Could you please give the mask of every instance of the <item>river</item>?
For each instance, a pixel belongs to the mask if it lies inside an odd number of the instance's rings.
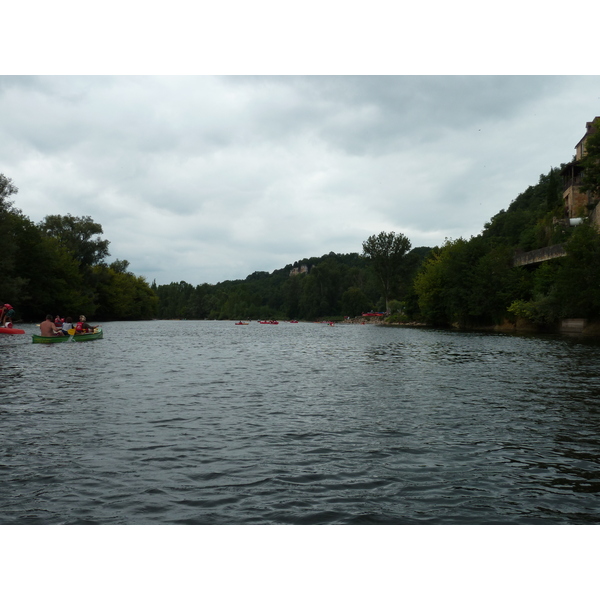
[[[25,325],[26,335],[0,336],[0,524],[505,524],[596,524],[600,522],[600,342],[579,337],[474,333],[431,329],[312,323],[237,326],[232,322],[193,321],[105,322],[103,340],[42,346],[30,343],[36,326]]]

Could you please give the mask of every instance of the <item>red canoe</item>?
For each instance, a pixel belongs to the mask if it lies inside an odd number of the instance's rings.
[[[0,334],[24,334],[25,330],[13,328],[0,327]]]

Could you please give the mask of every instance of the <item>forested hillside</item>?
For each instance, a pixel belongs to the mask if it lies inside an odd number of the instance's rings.
[[[152,286],[160,298],[158,318],[215,319],[257,319],[282,318],[311,320],[344,316],[354,316],[365,311],[385,310],[385,299],[376,275],[367,259],[357,253],[341,254],[331,253],[318,257],[305,258],[271,273],[256,272],[241,280],[221,282],[215,285],[204,284],[195,286],[185,282],[173,283],[168,285]],[[422,260],[430,248],[416,248],[407,254],[402,268],[394,282],[396,298],[406,294]],[[306,266],[308,272],[291,275],[292,268]]]
[[[413,307],[413,317],[435,325],[486,326],[523,318],[542,326],[551,326],[561,318],[597,316],[600,305],[599,271],[600,237],[596,229],[588,221],[574,228],[564,216],[559,169],[551,169],[548,174],[540,176],[539,182],[518,196],[506,210],[502,210],[485,225],[481,234],[470,239],[447,240],[441,247],[434,248],[414,282],[414,292],[417,300]],[[512,261],[516,253],[540,248],[555,244],[563,244],[568,256],[551,260],[534,267],[512,267]]]

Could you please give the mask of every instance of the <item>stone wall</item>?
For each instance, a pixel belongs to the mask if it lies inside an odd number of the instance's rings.
[[[571,186],[563,193],[563,199],[566,209],[567,207],[568,218],[574,218],[586,215],[587,214],[588,200],[588,194],[579,191],[579,187],[575,186]]]
[[[522,266],[541,262],[567,255],[562,244],[557,244],[555,245],[515,255],[513,261],[513,266]]]
[[[577,318],[573,318],[569,319],[563,319],[560,324],[559,329],[562,332],[569,333],[567,332],[576,333],[580,333],[584,331],[586,327],[587,323],[587,319]]]

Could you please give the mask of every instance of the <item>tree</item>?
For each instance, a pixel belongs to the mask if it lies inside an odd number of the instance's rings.
[[[600,119],[596,118],[594,123],[595,127],[595,131],[589,135],[586,141],[586,156],[581,160],[581,164],[584,168],[582,176],[582,184],[580,188],[581,192],[589,192],[596,200],[600,199]]]
[[[116,260],[112,262],[109,266],[109,268],[118,273],[128,273],[128,269],[130,264],[129,261],[116,259]]]
[[[370,309],[371,301],[359,287],[351,287],[342,294],[341,305],[344,315],[354,317]]]
[[[147,283],[144,277],[139,277],[125,271],[118,271],[104,265],[99,265],[93,268],[97,279],[96,290],[99,305],[96,311],[98,318],[126,319],[130,320],[149,319],[155,316],[157,312],[159,299],[156,294]],[[119,263],[128,261],[118,261]]]
[[[452,317],[449,313],[445,291],[447,283],[445,275],[445,252],[447,247],[451,242],[447,240],[443,248],[434,248],[425,262],[422,269],[417,275],[413,284],[418,301],[420,313],[427,323],[438,325],[446,325],[451,322]]]
[[[14,232],[15,224],[21,220],[21,217],[16,210],[12,208],[12,202],[8,200],[10,196],[17,193],[18,189],[12,184],[12,180],[0,173],[0,288],[0,302],[7,302],[9,297],[16,302],[17,295],[25,280],[16,278],[14,272],[16,248]]]
[[[298,275],[287,278],[289,279],[283,284],[283,290],[286,306],[286,313],[289,318],[298,318],[300,314],[299,307],[300,296],[301,292],[300,277],[307,277],[304,275]]]
[[[0,302],[10,302],[15,305],[21,301],[24,288],[28,281],[28,274],[24,272],[18,263],[19,254],[20,230],[27,222],[26,218],[12,210],[5,211],[0,209]]]
[[[594,226],[589,222],[585,222],[577,227],[566,247],[567,255],[561,259],[560,268],[555,276],[556,292],[561,308],[561,316],[567,317],[597,318],[600,313],[600,235]]]
[[[456,323],[462,326],[476,326],[500,323],[507,315],[507,308],[513,298],[525,292],[522,277],[522,271],[512,267],[512,253],[509,248],[501,246],[489,249],[484,239],[480,236],[469,239],[447,240],[442,248],[434,250],[415,279],[414,286],[422,316],[429,323],[440,325],[448,325]]]
[[[382,287],[386,305],[386,310],[388,309],[389,301],[398,277],[405,255],[411,249],[411,244],[407,237],[400,233],[398,235],[394,232],[387,233],[382,231],[380,234],[371,236],[363,243],[363,253],[365,257],[369,259]]]
[[[8,178],[4,175],[0,173],[0,211],[8,211],[12,205],[12,201],[8,200],[9,196],[18,193],[18,188],[12,183],[12,179]]]
[[[38,225],[43,233],[58,240],[74,257],[83,267],[91,267],[103,263],[105,257],[109,256],[108,247],[110,242],[99,237],[103,232],[102,226],[94,222],[90,216],[77,217],[67,214],[66,216],[56,215],[49,215]]]

